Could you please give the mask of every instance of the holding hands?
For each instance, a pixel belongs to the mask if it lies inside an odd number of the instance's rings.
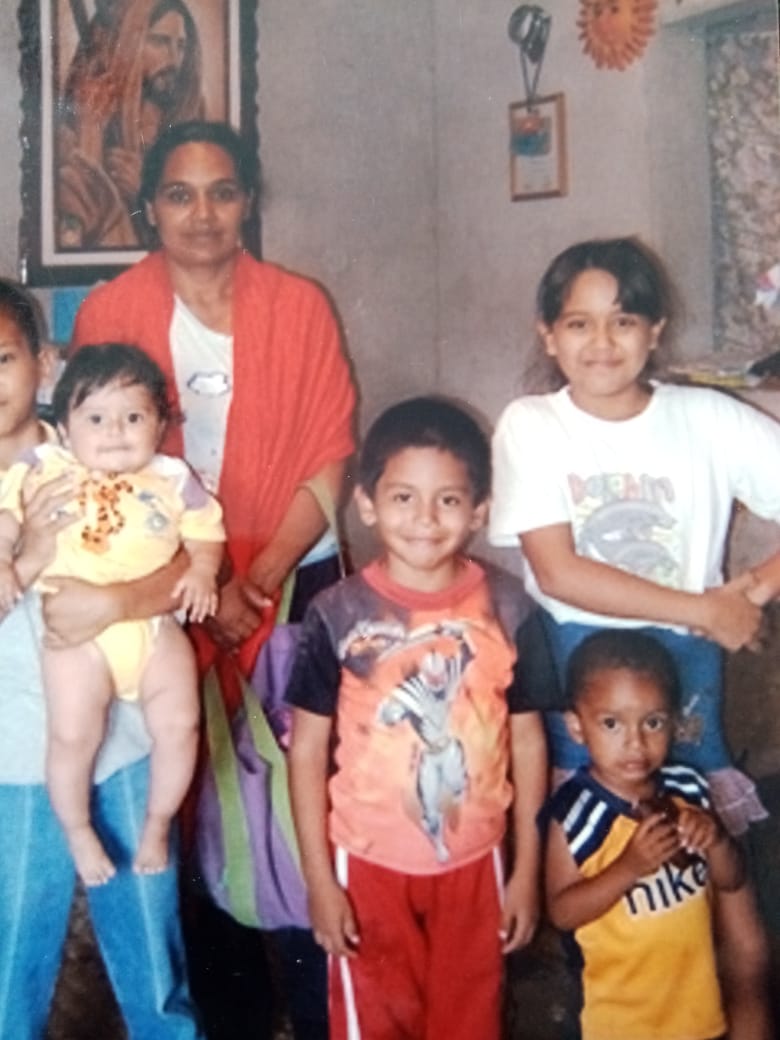
[[[701,621],[696,630],[731,652],[736,652],[744,647],[757,648],[762,621],[762,605],[754,598],[756,582],[753,572],[746,572],[721,586],[705,590],[701,596]]]

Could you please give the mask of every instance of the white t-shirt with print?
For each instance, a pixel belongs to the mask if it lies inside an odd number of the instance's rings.
[[[571,524],[577,553],[670,587],[697,593],[722,583],[723,553],[735,498],[759,516],[780,522],[780,424],[721,391],[656,384],[650,402],[639,415],[623,421],[600,420],[576,407],[566,387],[552,394],[523,397],[511,403],[500,417],[494,437],[494,489],[489,530],[491,543],[517,547],[519,534],[553,524]],[[565,604],[542,593],[529,564],[524,561],[528,592],[560,622],[576,621],[591,624],[636,625],[638,620],[606,617]]]
[[[208,490],[217,493],[223,462],[228,419],[233,392],[233,336],[207,328],[176,296],[169,335],[175,378],[183,419],[182,428],[185,458],[198,474]],[[300,562],[299,567],[335,554],[337,546],[335,534],[328,528]],[[251,451],[251,444],[242,445],[243,450]]]

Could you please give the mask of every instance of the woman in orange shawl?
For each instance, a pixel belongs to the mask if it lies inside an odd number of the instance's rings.
[[[255,184],[255,164],[239,137],[224,124],[193,122],[176,125],[159,137],[146,156],[141,189],[141,206],[162,247],[106,285],[96,288],[81,307],[74,332],[74,349],[89,342],[122,341],[137,344],[154,357],[166,373],[185,421],[170,430],[161,450],[184,455],[217,492],[224,508],[230,572],[222,588],[218,613],[195,637],[202,669],[216,665],[231,708],[237,703],[234,664],[248,677],[260,647],[273,627],[280,588],[287,574],[299,565],[297,585],[313,589],[335,576],[335,543],[327,541],[326,521],[305,482],[316,476],[328,486],[335,501],[339,496],[346,460],[353,450],[352,419],[355,395],[335,320],[322,292],[308,281],[254,259],[242,250],[240,235]],[[255,1034],[256,1025],[232,1023],[230,1036]]]

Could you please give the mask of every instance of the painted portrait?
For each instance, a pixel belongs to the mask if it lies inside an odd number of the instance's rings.
[[[19,17],[28,21],[31,35],[23,49],[23,64],[37,66],[37,100],[31,103],[28,95],[23,102],[29,120],[38,117],[40,182],[30,194],[40,197],[34,221],[40,241],[29,242],[33,262],[47,268],[127,264],[140,257],[144,242],[137,197],[144,155],[161,131],[171,124],[198,118],[225,120],[242,129],[241,60],[254,61],[254,32],[247,48],[247,0],[23,0]]]

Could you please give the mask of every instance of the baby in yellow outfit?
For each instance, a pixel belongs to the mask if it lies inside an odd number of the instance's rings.
[[[170,561],[183,545],[190,562],[173,595],[190,619],[200,621],[217,609],[216,581],[224,538],[221,509],[183,460],[155,454],[170,413],[164,376],[156,364],[138,349],[117,343],[83,348],[68,364],[55,391],[53,406],[64,446],[45,443],[10,467],[0,489],[0,609],[9,610],[20,591],[12,563],[26,499],[42,484],[63,477],[73,489],[72,521],[58,533],[56,557],[42,575],[77,577],[96,584],[122,583],[149,574]],[[93,761],[102,740],[111,695],[132,699],[139,695],[153,744],[150,792],[145,825],[134,865],[141,873],[165,869],[170,825],[190,783],[195,760],[198,720],[197,682],[193,650],[174,618],[166,616],[146,621],[127,620],[108,627],[94,641],[68,648],[44,647],[42,662],[49,717],[47,780],[53,807],[64,827],[78,871],[86,884],[103,884],[115,870],[89,821],[89,794]]]

